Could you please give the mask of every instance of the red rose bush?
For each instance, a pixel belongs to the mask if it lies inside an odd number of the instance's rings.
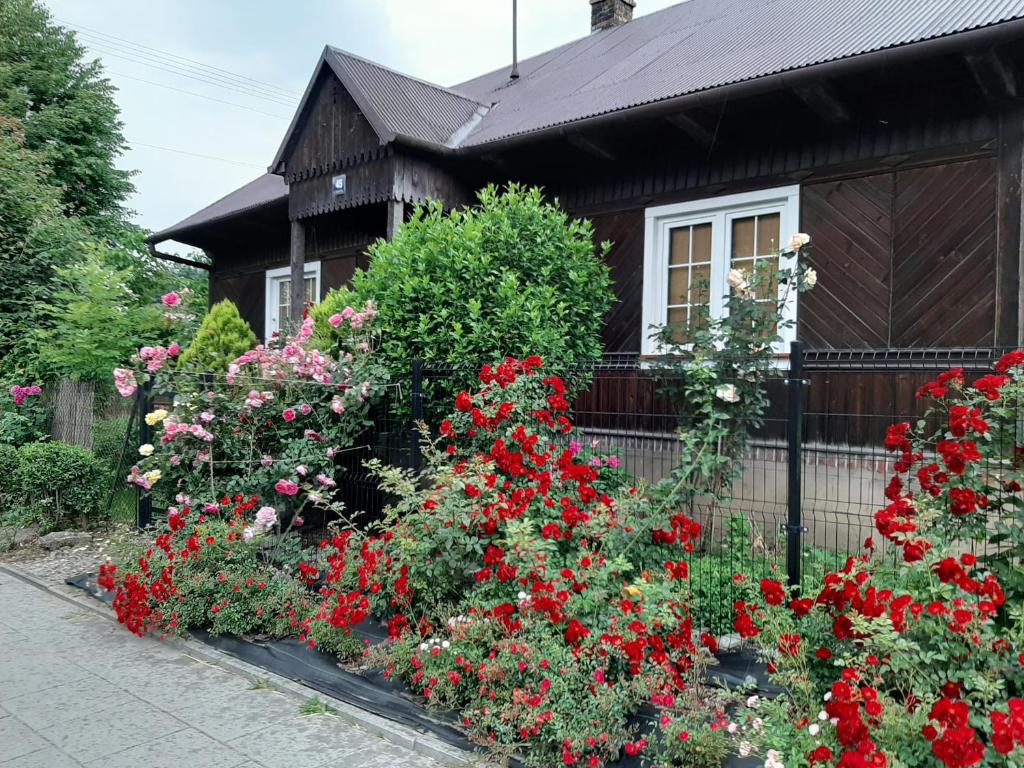
[[[1024,384],[1024,352],[1005,355],[990,374],[970,382],[962,369],[949,370],[921,388],[917,397],[935,400],[925,420],[892,424],[884,443],[893,456],[893,474],[886,490],[886,505],[874,515],[879,541],[867,540],[862,555],[850,558],[843,569],[826,576],[820,590],[803,596],[788,593],[775,579],[746,583],[746,598],[736,603],[736,631],[757,644],[786,695],[763,709],[757,734],[747,742],[748,751],[783,765],[865,766],[939,766],[959,768],[1024,764],[1024,661],[1020,642],[1024,627],[1020,607],[1024,584],[1020,563],[1024,533],[1020,520],[1021,494],[1018,419]]]
[[[442,422],[437,440],[424,446],[428,467],[419,482],[407,473],[380,469],[385,488],[398,497],[382,533],[372,536],[347,533],[325,542],[309,578],[323,578],[320,606],[304,624],[304,635],[312,644],[333,646],[370,613],[387,621],[391,637],[387,646],[370,654],[434,706],[461,711],[462,724],[476,741],[501,756],[521,751],[532,765],[602,765],[623,753],[641,755],[648,743],[628,719],[644,704],[670,705],[691,686],[698,655],[688,608],[687,558],[700,527],[677,510],[656,506],[628,486],[615,496],[599,490],[602,467],[583,459],[575,449],[564,382],[543,373],[538,358],[483,368],[478,391],[458,394],[453,415]]]

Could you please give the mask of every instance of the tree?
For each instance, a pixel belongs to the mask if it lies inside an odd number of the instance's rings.
[[[213,306],[202,322],[194,340],[182,354],[179,363],[179,368],[205,372],[225,373],[230,363],[255,346],[259,341],[248,323],[241,317],[235,304],[225,299]]]
[[[115,87],[103,76],[99,61],[85,62],[85,51],[71,32],[54,24],[48,10],[35,0],[0,0],[0,114],[18,119],[23,125],[26,149],[39,153],[49,167],[68,213],[85,217],[96,229],[117,229],[124,216],[123,203],[132,191],[131,172],[116,168],[115,161],[126,147],[114,97]]]
[[[356,306],[369,299],[376,302],[383,355],[397,372],[407,370],[411,360],[418,357],[433,363],[467,363],[475,365],[509,356],[539,355],[559,364],[599,357],[602,350],[600,335],[604,317],[614,299],[604,258],[609,244],[594,248],[592,227],[586,220],[570,220],[562,209],[545,201],[541,190],[512,184],[502,191],[491,185],[480,192],[477,207],[446,212],[437,201],[416,210],[391,241],[380,240],[370,247],[371,265],[353,277],[354,298],[343,291],[315,313],[317,319],[340,301]]]
[[[108,265],[104,247],[93,244],[82,258],[56,272],[57,289],[49,301],[36,309],[42,315],[48,315],[51,322],[35,331],[40,362],[53,374],[83,381],[109,383],[112,369],[123,365],[146,339],[152,338],[160,332],[161,316],[155,304],[142,303],[129,285],[132,275],[131,269],[115,269]]]
[[[81,242],[87,235],[77,220],[65,216],[50,170],[45,162],[25,146],[25,138],[18,121],[0,116],[0,253],[0,342],[0,374],[32,366],[30,340],[40,321],[34,310],[39,302],[47,300],[52,293],[54,270],[67,265],[81,252]]]

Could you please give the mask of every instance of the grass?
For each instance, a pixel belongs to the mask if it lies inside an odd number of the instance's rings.
[[[250,690],[266,690],[270,688],[269,678],[263,677],[256,677],[251,683],[249,687]]]
[[[318,697],[314,696],[306,700],[299,709],[299,714],[305,716],[314,716],[337,715],[337,710],[321,700]]]

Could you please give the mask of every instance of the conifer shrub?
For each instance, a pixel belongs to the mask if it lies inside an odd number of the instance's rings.
[[[257,345],[258,339],[249,324],[241,317],[235,304],[226,298],[214,305],[203,320],[193,341],[182,354],[179,363],[179,368],[208,372],[226,373],[230,363]]]

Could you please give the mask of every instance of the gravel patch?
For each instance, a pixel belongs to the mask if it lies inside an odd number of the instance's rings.
[[[74,589],[63,584],[65,579],[84,573],[95,573],[107,556],[117,561],[119,552],[127,542],[139,534],[125,529],[108,530],[84,533],[80,544],[49,551],[39,546],[38,542],[0,554],[0,563],[10,564],[55,587]]]

